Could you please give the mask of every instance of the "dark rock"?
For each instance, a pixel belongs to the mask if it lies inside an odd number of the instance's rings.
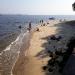
[[[53,54],[48,55],[51,57],[53,57]]]
[[[55,64],[55,59],[50,59],[48,62],[49,67],[50,66],[54,66]]]
[[[48,69],[49,72],[53,72],[53,69],[51,68]]]
[[[55,54],[58,55],[62,55],[62,51],[61,50],[59,51],[55,51]]]
[[[39,31],[39,28],[37,28],[36,31]]]
[[[48,21],[47,24],[49,24]]]
[[[48,53],[51,55],[48,56],[53,57],[53,52]]]
[[[51,37],[51,40],[56,40],[56,39],[55,35],[51,35],[50,39]]]
[[[60,68],[59,71],[59,73],[62,73],[63,72],[63,68]]]
[[[47,69],[47,66],[44,66],[42,67],[44,71],[45,70]]]
[[[45,23],[42,25],[45,26]]]
[[[59,41],[63,38],[60,36],[59,36],[51,35],[51,40],[55,40]]]
[[[57,36],[56,39],[58,41],[59,41],[63,38],[61,36]]]

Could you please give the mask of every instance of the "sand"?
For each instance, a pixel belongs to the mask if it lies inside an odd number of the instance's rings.
[[[47,56],[46,56],[43,58],[40,57],[44,54],[47,54],[45,52],[46,50],[44,46],[41,46],[47,42],[47,40],[41,38],[44,38],[53,34],[56,34],[57,32],[57,27],[53,26],[54,25],[59,23],[59,21],[57,20],[53,21],[50,21],[49,20],[50,24],[46,26],[39,26],[41,25],[38,26],[39,30],[39,31],[34,32],[33,36],[32,37],[30,42],[30,46],[28,50],[26,50],[25,55],[25,56],[19,58],[19,60],[17,61],[15,66],[12,72],[13,74],[14,75],[45,75],[45,73],[42,69],[42,66],[47,64],[47,61],[51,58]]]

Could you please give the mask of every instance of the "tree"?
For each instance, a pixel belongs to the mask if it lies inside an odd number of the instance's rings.
[[[75,11],[75,1],[72,5],[73,10]]]

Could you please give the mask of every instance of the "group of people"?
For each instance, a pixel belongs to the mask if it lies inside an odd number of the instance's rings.
[[[31,31],[32,27],[32,25],[30,21],[29,23],[29,28],[28,26],[29,33]],[[43,20],[39,20],[41,21],[39,22],[43,24]],[[38,31],[39,31],[38,27],[37,30]]]
[[[32,26],[31,22],[29,22],[29,26],[28,26],[27,30],[30,32],[32,28]],[[43,24],[43,20],[39,20],[41,21],[39,22]],[[20,29],[23,27],[19,26],[19,30]],[[37,28],[37,30],[38,30],[38,29]]]

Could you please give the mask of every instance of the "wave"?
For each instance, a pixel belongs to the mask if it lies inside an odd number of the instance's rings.
[[[15,41],[11,42],[12,43],[3,50],[4,51],[10,50],[13,44],[20,43],[21,45],[22,39],[25,35],[26,33],[27,32],[23,33],[22,33],[18,36],[17,37]]]
[[[19,57],[20,55],[20,57],[24,55],[25,55],[25,53],[30,44],[29,42],[32,35],[35,29],[34,27],[30,33],[28,31],[24,32],[26,31],[22,31],[22,33],[18,36],[16,40],[12,42],[11,43],[8,47],[5,47],[7,48],[3,50],[0,54],[1,58],[2,56],[2,61],[1,62],[3,67],[4,73],[3,71],[4,75],[9,75],[10,75],[12,70],[15,64]],[[9,74],[9,73],[10,73],[10,74]]]

